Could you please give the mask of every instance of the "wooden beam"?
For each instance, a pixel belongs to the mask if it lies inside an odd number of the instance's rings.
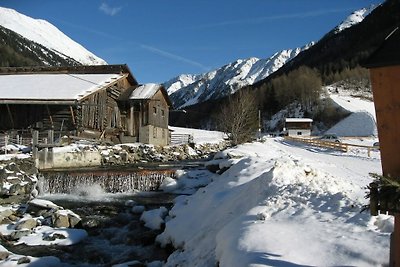
[[[74,113],[73,108],[72,106],[69,106],[70,111],[72,120],[74,126],[76,127],[76,122]]]
[[[14,122],[10,108],[8,104],[6,104],[7,109],[10,119],[12,127],[13,129],[14,127]]]
[[[52,127],[54,127],[53,119],[51,115],[50,110],[48,105],[46,105],[46,109],[48,113],[49,119]]]

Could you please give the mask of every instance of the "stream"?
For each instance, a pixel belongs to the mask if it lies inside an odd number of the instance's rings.
[[[34,246],[18,245],[8,249],[14,253],[36,257],[51,256],[58,257],[64,266],[110,266],[131,261],[138,261],[143,264],[133,266],[146,266],[150,262],[154,266],[161,266],[165,262],[172,250],[160,248],[155,242],[156,236],[164,230],[154,230],[146,228],[140,220],[141,214],[135,214],[132,210],[133,205],[144,206],[146,211],[162,207],[171,208],[176,195],[154,191],[165,177],[174,177],[173,171],[162,170],[155,173],[149,173],[149,171],[142,171],[143,175],[130,173],[124,177],[123,172],[112,171],[111,173],[97,172],[84,173],[80,172],[58,173],[47,174],[45,179],[40,181],[40,187],[42,191],[38,198],[48,200],[58,205],[71,210],[80,216],[83,220],[75,227],[87,230],[88,237],[78,244],[67,246]]]

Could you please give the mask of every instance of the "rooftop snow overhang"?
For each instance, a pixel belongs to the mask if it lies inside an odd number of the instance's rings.
[[[14,74],[0,75],[0,103],[7,104],[20,104],[24,103],[29,104],[48,104],[52,103],[57,104],[68,104],[83,100],[83,99],[96,92],[112,86],[121,79],[126,78],[128,74],[80,74],[58,73],[53,74],[47,73],[39,73],[37,74]]]

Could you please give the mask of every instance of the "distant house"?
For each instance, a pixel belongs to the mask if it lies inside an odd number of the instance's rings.
[[[162,126],[158,121],[150,119],[148,109],[154,105],[149,105],[153,98],[168,104],[163,104],[164,114],[168,114],[168,110],[170,103],[168,97],[165,93],[156,93],[147,100],[136,101],[135,97],[144,86],[140,86],[126,65],[106,65],[102,66],[47,67],[0,68],[0,131],[11,133],[17,133],[21,135],[30,135],[33,129],[38,129],[43,135],[47,130],[54,129],[55,136],[68,135],[90,138],[108,138],[117,143],[129,138],[130,141],[166,145],[169,139],[157,140],[162,138],[162,132],[156,136],[149,131],[155,127],[158,134],[160,126],[167,128],[168,116],[165,116]],[[147,133],[144,129],[149,129]],[[127,94],[128,98],[124,98]]]
[[[313,120],[308,118],[286,118],[285,121],[285,129],[287,133],[288,136],[309,136],[311,135],[311,131],[312,125]]]

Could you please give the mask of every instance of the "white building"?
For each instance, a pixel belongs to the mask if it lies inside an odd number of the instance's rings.
[[[288,136],[295,136],[299,137],[304,136],[311,136],[311,132],[312,124],[313,120],[309,118],[286,118],[285,121],[285,129],[287,133]]]

